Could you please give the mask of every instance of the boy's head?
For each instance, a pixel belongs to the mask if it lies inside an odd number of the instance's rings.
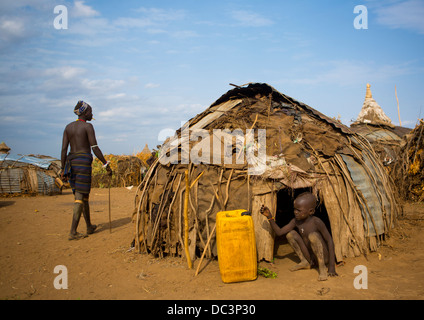
[[[311,193],[310,192],[306,192],[301,194],[294,200],[294,214],[296,219],[299,220],[303,220],[314,213],[317,205],[317,200],[315,196]]]

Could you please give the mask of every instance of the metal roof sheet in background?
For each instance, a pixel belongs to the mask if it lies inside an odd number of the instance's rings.
[[[377,131],[369,132],[365,132],[362,134],[369,139],[376,141],[383,140],[389,140],[400,141],[402,140],[400,137],[393,133],[387,130],[375,130]]]
[[[350,156],[342,154],[341,155],[347,166],[353,181],[366,200],[369,212],[367,208],[361,208],[363,217],[365,230],[369,230],[369,236],[384,234],[385,226],[383,219],[383,213],[381,207],[381,205],[372,181],[364,167]]]
[[[56,186],[54,177],[51,176],[41,169],[33,169],[35,168],[21,162],[14,162],[6,161],[3,163],[9,163],[5,166],[0,166],[0,193],[3,194],[29,193],[31,194],[36,193],[42,195],[47,195],[60,194],[61,190]],[[31,179],[30,176],[30,172],[34,172],[35,176]],[[32,181],[36,179],[36,181]]]
[[[52,163],[53,162],[57,160],[53,158],[43,158],[45,159],[30,156],[20,155],[4,154],[0,154],[0,161],[4,161],[7,160],[9,164],[10,161],[23,163],[35,165],[36,166],[44,169],[48,169]]]
[[[393,209],[389,200],[387,197],[387,194],[384,188],[383,183],[379,178],[381,176],[376,171],[377,165],[375,162],[375,157],[373,160],[367,153],[363,153],[363,158],[366,165],[376,179],[377,184],[373,184],[374,188],[378,188],[379,193],[380,197],[380,207],[382,207],[383,213],[382,217],[385,229],[385,231],[390,224],[389,222],[392,214]]]
[[[57,194],[60,193],[60,189],[56,186],[54,178],[41,171],[37,171],[38,189],[38,194],[47,195]]]

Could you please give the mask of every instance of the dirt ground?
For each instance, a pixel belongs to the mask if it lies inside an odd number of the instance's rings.
[[[336,267],[339,276],[323,282],[317,281],[318,273],[316,269],[289,272],[289,268],[295,264],[297,260],[288,244],[280,244],[273,264],[261,261],[260,265],[277,273],[278,277],[274,279],[259,276],[256,281],[228,284],[224,284],[221,280],[217,261],[204,261],[199,276],[194,276],[199,260],[194,261],[193,269],[189,270],[185,261],[179,258],[156,259],[150,256],[136,253],[129,248],[135,231],[130,217],[133,209],[135,189],[111,188],[112,233],[109,232],[108,205],[108,189],[93,189],[90,197],[92,221],[100,226],[97,232],[84,239],[73,241],[67,240],[72,217],[73,196],[70,190],[65,190],[61,196],[47,196],[0,198],[0,299],[5,300],[95,300],[135,299],[150,300],[245,300],[322,299],[327,300],[342,299],[405,299],[422,300],[424,296],[424,204],[406,203],[404,213],[390,239],[376,252],[364,257],[346,259],[344,265]],[[54,270],[57,265],[66,266],[68,278],[68,289],[56,289],[54,285],[55,278],[64,275],[61,271],[55,274]],[[354,283],[355,277],[368,275],[368,289],[355,289]],[[367,272],[354,273],[354,268],[359,265],[365,266]],[[78,231],[85,232],[85,223],[82,218]]]

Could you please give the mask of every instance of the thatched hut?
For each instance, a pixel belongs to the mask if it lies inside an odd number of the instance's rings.
[[[11,150],[10,147],[9,147],[4,143],[6,142],[1,142],[0,145],[0,154],[6,154]]]
[[[403,138],[403,143],[398,154],[399,161],[395,165],[394,169],[395,182],[401,197],[403,200],[424,201],[424,120],[419,118],[419,122],[413,130]]]
[[[140,184],[147,169],[146,166],[140,158],[136,156],[107,154],[103,156],[110,164],[113,173],[112,178],[105,170],[100,160],[96,158],[93,162],[92,178],[91,187],[125,187],[136,186]]]
[[[148,144],[146,143],[144,148],[141,152],[145,154],[150,154],[151,152],[149,148],[148,149]]]
[[[225,210],[245,209],[251,212],[254,221],[258,260],[272,261],[274,252],[274,234],[267,221],[258,211],[263,203],[275,213],[277,223],[282,226],[293,218],[292,204],[294,197],[301,192],[312,191],[321,201],[316,213],[325,222],[333,237],[337,260],[342,261],[346,257],[359,256],[377,248],[380,242],[391,230],[399,210],[388,176],[367,140],[354,133],[346,126],[324,115],[316,110],[277,91],[267,84],[254,83],[228,91],[207,109],[190,120],[162,145],[160,156],[147,173],[136,194],[134,215],[135,229],[135,244],[139,251],[161,256],[166,255],[184,255],[183,244],[183,216],[186,185],[185,176],[186,170],[191,185],[188,204],[189,248],[191,259],[206,250],[210,257],[217,255],[213,239],[207,248],[206,244],[215,224],[216,213]]]
[[[403,137],[412,130],[401,126],[395,126],[389,117],[385,114],[383,110],[373,97],[370,84],[367,84],[365,99],[361,110],[355,122],[351,124],[351,129],[364,137],[370,142],[379,158],[390,170],[398,159],[398,156]]]

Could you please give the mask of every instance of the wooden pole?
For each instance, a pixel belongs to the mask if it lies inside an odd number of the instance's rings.
[[[186,256],[189,269],[192,269],[192,263],[189,252],[189,246],[188,242],[189,240],[188,233],[189,229],[188,220],[188,211],[189,197],[190,187],[189,183],[188,170],[185,170],[185,176],[186,188],[185,192],[184,209],[184,244],[185,254]]]

